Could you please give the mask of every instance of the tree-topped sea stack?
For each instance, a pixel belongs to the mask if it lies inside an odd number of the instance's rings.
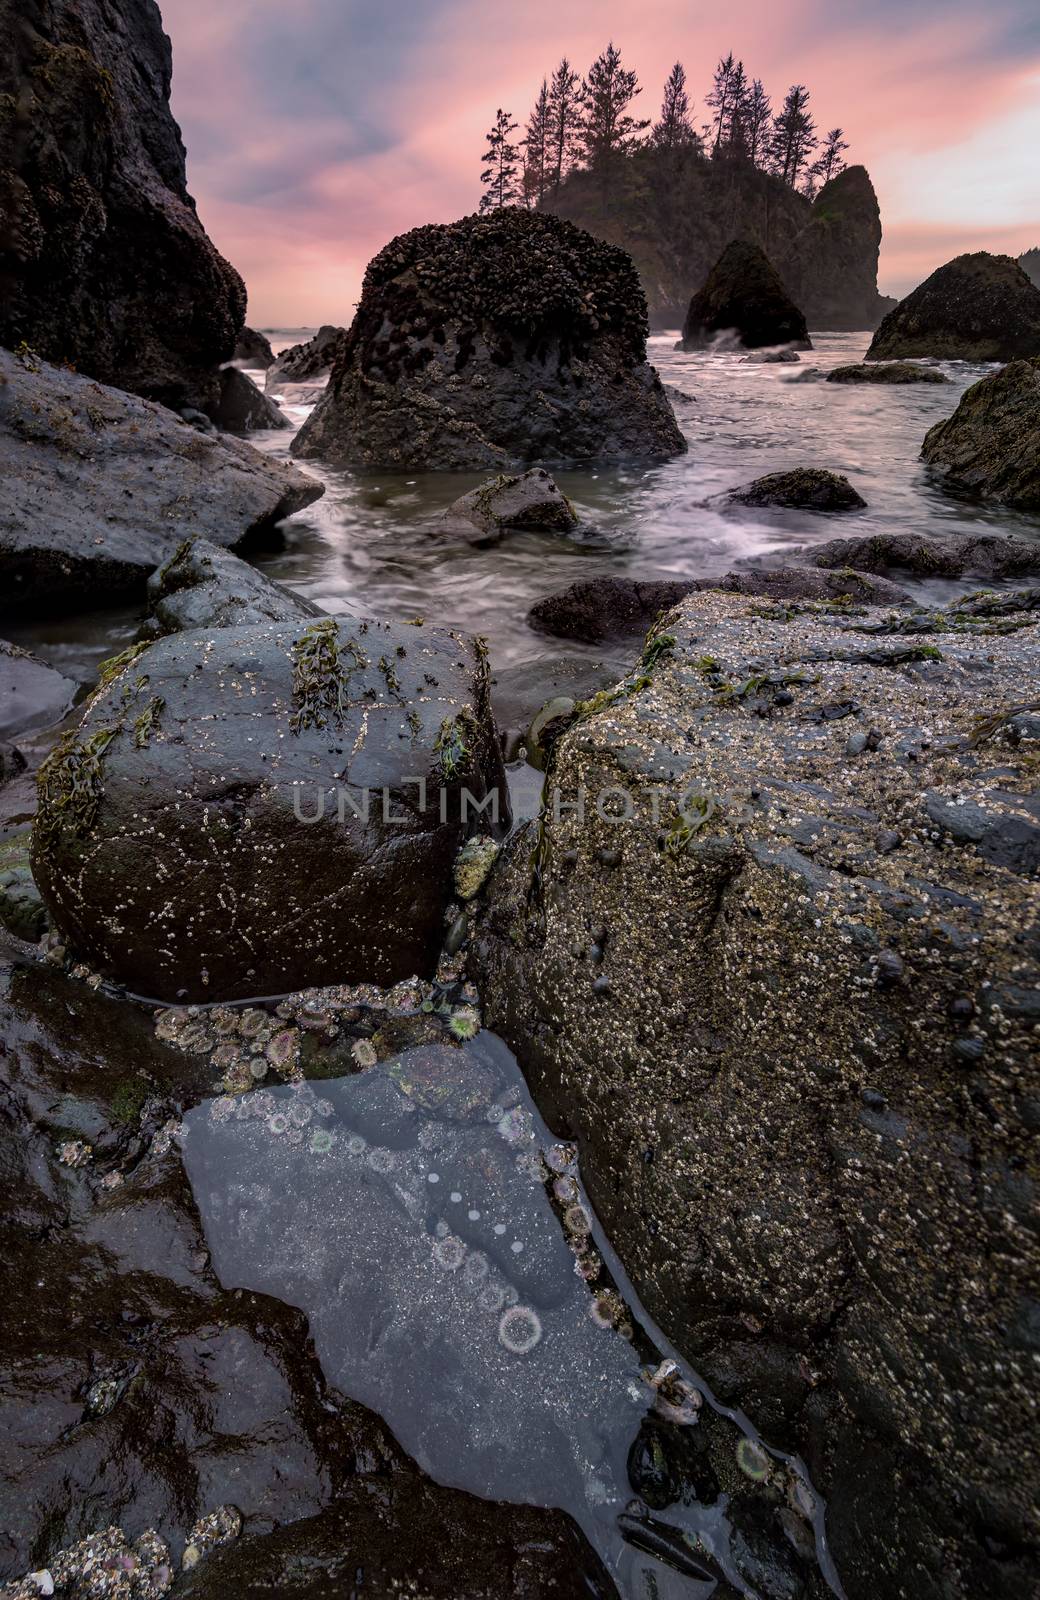
[[[883,319],[866,354],[869,361],[929,357],[978,361],[1006,361],[1040,355],[1040,291],[1019,264],[1009,256],[979,252],[959,256],[938,269]]]
[[[741,345],[749,349],[792,344],[803,349],[811,348],[805,316],[790,299],[779,276],[761,248],[745,240],[733,240],[725,249],[699,292],[691,300],[683,330],[682,347],[689,350],[707,347],[726,334],[733,332]]]
[[[366,469],[501,469],[538,461],[550,463],[663,459],[687,448],[656,373],[646,362],[647,303],[628,254],[551,215],[511,208],[449,224],[420,227],[391,241],[368,265],[358,312],[335,361],[328,392],[294,443],[294,452]]]
[[[90,376],[174,406],[216,399],[216,369],[232,356],[245,315],[245,290],[239,275],[216,250],[199,222],[185,179],[185,152],[170,108],[171,50],[155,0],[0,0],[0,342],[13,349],[24,341],[54,363],[69,363]]]

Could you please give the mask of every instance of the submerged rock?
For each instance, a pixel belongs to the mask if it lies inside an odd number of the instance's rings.
[[[678,454],[687,448],[657,374],[646,362],[646,305],[635,270],[626,254],[548,213],[509,208],[446,225],[432,225],[398,236],[375,257],[366,271],[360,305],[348,335],[339,347],[328,390],[292,445],[295,454],[371,469],[483,470],[533,462],[655,460]]]
[[[142,592],[149,574],[170,557],[185,536],[201,535],[228,547],[272,529],[277,522],[323,495],[325,486],[302,472],[272,460],[241,441],[204,435],[164,408],[66,370],[0,351],[0,469],[5,487],[0,518],[0,610],[86,609],[113,598]]]
[[[220,397],[210,413],[218,428],[225,432],[246,433],[260,429],[285,429],[292,426],[288,419],[247,374],[234,365],[224,367],[220,375]]]
[[[851,601],[857,604],[898,604],[908,599],[906,590],[882,577],[845,567],[835,571],[816,567],[785,564],[778,567],[761,567],[735,570],[718,579],[698,584],[698,588],[712,588],[732,593],[761,596],[779,601],[790,600],[813,602]]]
[[[175,407],[215,399],[217,368],[231,357],[247,304],[242,279],[210,243],[186,188],[184,147],[170,109],[171,51],[158,6],[148,0],[113,7],[107,0],[50,0],[47,5],[5,2],[0,7],[0,213],[4,218],[0,343],[13,349],[25,342],[52,361],[72,364],[80,372]]]
[[[694,587],[691,580],[637,580],[604,576],[577,582],[538,601],[528,612],[528,621],[537,631],[568,639],[594,644],[642,633],[662,610],[674,604]]]
[[[495,543],[510,529],[570,532],[577,527],[579,519],[570,502],[544,468],[533,468],[519,476],[502,475],[460,497],[444,513],[439,526],[466,530],[466,537],[473,543]]]
[[[919,1593],[1016,1595],[1025,1581],[1037,1471],[1019,1448],[1032,1416],[1030,1301],[1037,1264],[1028,1155],[1040,1094],[1034,1045],[1040,966],[1037,932],[1035,743],[1013,717],[1040,702],[1040,640],[1028,614],[1005,636],[998,615],[967,628],[937,612],[915,636],[904,612],[799,616],[731,595],[696,594],[661,621],[655,658],[555,743],[543,818],[521,830],[499,861],[471,948],[486,1021],[516,1047],[535,1092],[579,1141],[589,1194],[650,1312],[708,1378],[731,1374],[738,1347],[742,1382],[772,1395],[779,1442],[802,1451],[828,1506],[829,1541],[846,1593],[858,1600],[899,1595],[911,1570]],[[985,814],[985,831],[959,824],[970,805]]]
[[[347,330],[334,325],[322,325],[316,334],[309,340],[290,347],[275,358],[268,368],[265,384],[267,392],[290,383],[312,383],[328,377],[339,345],[345,336]]]
[[[842,365],[833,369],[827,374],[826,381],[841,384],[878,384],[903,385],[919,383],[942,384],[950,382],[945,374],[935,368],[908,361],[887,361],[871,364],[866,362]]]
[[[250,625],[267,621],[283,622],[298,618],[324,615],[310,601],[262,575],[259,571],[229,552],[205,539],[186,539],[170,560],[151,575],[147,586],[149,615],[142,631],[144,638],[201,628]]]
[[[752,507],[779,507],[814,510],[824,512],[843,512],[866,507],[866,502],[851,485],[847,477],[824,469],[803,468],[768,474],[743,487],[729,491],[726,500]]]
[[[0,638],[0,740],[7,741],[21,733],[58,722],[72,705],[77,691],[76,683],[20,647]]]
[[[938,269],[883,319],[865,356],[868,361],[929,357],[975,361],[1006,361],[1040,355],[1040,291],[1011,257],[980,252],[959,256]]]
[[[274,363],[275,357],[269,340],[264,334],[245,325],[239,332],[232,358],[241,365],[255,369],[266,369]]]
[[[1040,357],[1027,361],[1014,361],[967,389],[952,416],[930,428],[921,451],[922,459],[941,472],[947,485],[1025,511],[1040,509]]]
[[[691,300],[682,332],[682,349],[693,350],[712,344],[721,335],[731,331],[746,348],[793,345],[803,350],[812,348],[804,315],[791,301],[774,267],[759,246],[744,240],[733,240],[718,259],[700,290]]]
[[[56,922],[81,957],[140,993],[166,1000],[239,998],[335,981],[388,983],[435,968],[457,850],[474,827],[484,798],[483,827],[508,815],[484,655],[474,639],[442,628],[324,619],[189,631],[128,652],[112,664],[76,731],[60,742],[40,772],[40,805],[34,830],[33,871]]]
[[[1040,546],[1016,538],[987,534],[958,535],[942,539],[918,534],[876,534],[835,540],[813,547],[807,552],[815,565],[827,568],[850,568],[873,573],[908,571],[922,577],[950,577],[1013,578],[1040,574]]]

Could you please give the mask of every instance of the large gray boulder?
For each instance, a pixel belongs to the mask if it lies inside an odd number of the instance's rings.
[[[228,547],[269,531],[282,519],[320,497],[325,487],[313,478],[257,452],[245,442],[201,434],[166,408],[37,359],[0,350],[0,472],[5,486],[0,511],[0,610],[88,608],[109,599],[143,592],[148,575],[171,556],[184,537],[200,535]]]
[[[930,357],[976,361],[1004,361],[1040,355],[1040,291],[1012,257],[979,252],[959,256],[938,269],[889,313],[878,327],[865,357],[869,361]]]
[[[646,362],[646,303],[635,269],[626,253],[547,213],[511,208],[453,223],[418,228],[391,241],[368,265],[357,314],[337,354],[328,390],[292,445],[294,453],[366,469],[502,470],[534,462],[654,460],[678,454],[687,448],[657,374]]]
[[[197,628],[244,626],[267,621],[282,622],[324,614],[307,599],[271,580],[227,550],[202,539],[186,540],[167,563],[152,574],[147,583],[149,614],[141,634],[145,638]]]
[[[1014,361],[967,389],[953,415],[929,429],[921,449],[922,459],[941,473],[947,486],[1025,511],[1040,510],[1040,356],[1027,361]]]
[[[729,243],[689,305],[682,332],[682,349],[693,350],[709,346],[725,334],[734,334],[741,345],[749,349],[785,345],[812,349],[804,314],[794,305],[772,263],[757,244],[737,238]]]
[[[34,873],[57,923],[82,957],[139,992],[163,999],[228,999],[332,982],[366,981],[387,985],[435,966],[457,850],[476,825],[474,805],[494,790],[507,813],[483,648],[472,638],[437,628],[325,619],[190,631],[129,652],[111,665],[76,731],[60,743],[42,768],[33,847]]]
[[[769,1427],[770,1443],[802,1452],[828,1503],[829,1544],[849,1600],[896,1600],[908,1592],[940,1600],[1027,1593],[1038,1474],[1035,1455],[1021,1449],[1034,1423],[1038,1248],[1034,1213],[1040,1010],[1040,814],[1035,789],[1040,667],[1040,614],[1008,608],[1018,631],[1004,633],[999,596],[987,616],[802,613],[730,595],[700,593],[662,619],[632,676],[590,703],[552,748],[543,818],[521,829],[493,875],[472,958],[487,1022],[515,1047],[536,1096],[578,1140],[591,1199],[650,1312],[725,1399]]]
[[[184,146],[170,108],[171,50],[155,0],[0,0],[0,343],[14,349],[24,341],[54,362],[70,362],[81,372],[176,407],[215,399],[217,369],[232,356],[247,304],[243,280],[208,240],[186,187]]]
[[[25,731],[58,722],[72,705],[77,689],[76,683],[26,650],[0,638],[0,741],[8,740]]]

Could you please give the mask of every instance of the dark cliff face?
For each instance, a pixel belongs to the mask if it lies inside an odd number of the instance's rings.
[[[245,313],[245,285],[207,238],[185,184],[185,150],[170,110],[171,50],[155,0],[0,0],[0,342],[16,348],[23,340],[44,356],[126,389],[175,405],[216,398],[215,369],[231,356]]]
[[[681,327],[690,301],[731,239],[742,238],[758,245],[776,266],[792,299],[805,311],[810,328],[874,328],[889,305],[877,292],[876,281],[880,227],[877,198],[865,169],[854,166],[824,187],[814,204],[776,178],[739,159],[708,160],[694,153],[676,154],[651,148],[638,151],[625,165],[605,205],[599,180],[585,172],[574,173],[545,207],[630,251],[643,280],[652,328]]]

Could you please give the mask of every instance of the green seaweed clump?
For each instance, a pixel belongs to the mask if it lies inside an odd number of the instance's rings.
[[[40,768],[37,779],[39,807],[34,829],[37,842],[50,844],[68,824],[78,833],[86,832],[94,822],[103,792],[103,766],[105,753],[121,727],[121,723],[100,727],[86,739],[80,739],[78,730],[72,730],[61,739]]]
[[[134,731],[133,744],[136,749],[146,748],[152,733],[158,730],[160,716],[165,707],[164,697],[153,696],[144,710],[134,721]]]
[[[107,689],[132,662],[136,660],[149,646],[150,641],[143,641],[131,645],[121,652],[102,661],[99,668],[97,692]]]
[[[292,650],[293,659],[292,692],[295,708],[289,721],[293,732],[298,733],[309,727],[324,728],[330,719],[341,721],[349,705],[349,686],[353,671],[368,667],[369,661],[354,639],[341,646],[337,621],[330,618],[309,625],[294,642]],[[345,664],[344,657],[350,657],[350,665]]]
[[[659,661],[666,658],[674,652],[676,641],[674,635],[663,633],[647,640],[640,663],[642,668],[646,672],[650,672]]]
[[[476,724],[471,707],[467,706],[456,716],[443,719],[434,746],[441,774],[447,781],[451,781],[468,767],[476,731]]]
[[[718,808],[712,795],[687,795],[685,809],[680,813],[679,818],[664,838],[664,851],[673,860],[679,859],[685,852],[687,846],[693,837],[716,812]]]

